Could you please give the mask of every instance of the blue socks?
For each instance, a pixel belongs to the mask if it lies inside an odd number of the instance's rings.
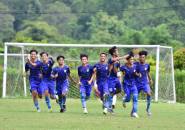
[[[34,102],[34,104],[37,110],[41,109],[39,107],[38,99],[35,99]]]
[[[49,96],[46,96],[45,99],[46,104],[49,110],[50,108],[51,110],[51,106]]]
[[[150,110],[151,97],[152,96],[147,95],[147,106],[146,111],[149,112]]]

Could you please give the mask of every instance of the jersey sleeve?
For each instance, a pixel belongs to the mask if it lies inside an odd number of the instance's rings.
[[[148,63],[148,72],[150,72],[150,65]]]
[[[125,67],[123,66],[121,66],[120,69],[121,72],[125,72]]]
[[[51,74],[53,75],[57,74],[57,68],[53,68]]]
[[[109,60],[108,58],[108,63],[109,65],[114,63],[111,58]]]
[[[67,67],[67,74],[69,77],[70,73],[70,69],[71,68]]]
[[[80,72],[81,67],[79,65],[78,70],[78,75],[80,78],[81,74],[81,70]]]
[[[30,68],[29,67],[29,63],[26,63],[25,66],[25,71],[28,72]]]
[[[51,68],[54,64],[55,63],[52,57],[50,57],[49,60],[49,62],[51,66]]]

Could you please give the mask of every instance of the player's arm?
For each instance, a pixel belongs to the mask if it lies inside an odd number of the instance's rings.
[[[35,67],[36,65],[37,67],[37,63],[33,63],[30,59],[27,59],[27,63],[28,63]]]
[[[51,77],[54,79],[58,77],[58,73],[56,69],[57,68],[54,68],[51,73]]]
[[[148,65],[148,71],[147,75],[149,80],[150,85],[153,85],[153,81],[150,73],[150,65]]]
[[[28,61],[25,65],[25,71],[23,73],[24,78],[25,77],[30,75],[29,71],[30,72],[29,64]]]
[[[153,82],[150,72],[147,73],[150,85],[153,85]]]
[[[94,68],[92,74],[91,78],[88,82],[88,84],[90,84],[95,80],[96,74],[96,68]]]
[[[80,67],[78,67],[78,80],[77,84],[80,85],[81,85],[80,79],[81,79]]]
[[[68,79],[74,83],[77,84],[79,83],[75,81],[72,77],[70,73],[70,69],[68,68],[67,73],[68,75]]]

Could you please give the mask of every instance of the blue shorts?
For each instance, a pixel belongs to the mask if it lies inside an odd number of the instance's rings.
[[[88,97],[90,97],[92,88],[92,85],[91,85],[81,82],[80,88],[80,92],[81,96]]]
[[[138,94],[139,93],[142,91],[145,93],[150,93],[151,91],[150,86],[147,82],[146,84],[137,83]]]
[[[131,85],[123,84],[124,91],[125,95],[124,98],[125,96],[125,101],[128,102],[130,101],[131,97],[132,94],[133,96],[133,101],[135,98],[134,97],[138,98],[138,91],[136,85],[132,85],[131,87]]]
[[[29,79],[30,87],[30,92],[34,91],[38,91],[36,92],[40,95],[44,94],[43,93],[41,85],[41,79],[35,78],[31,78]]]
[[[55,81],[50,79],[43,79],[41,83],[41,86],[43,90],[43,92],[48,91],[50,95],[55,95]]]
[[[104,94],[108,95],[109,94],[108,83],[107,81],[103,81],[101,82],[97,82],[98,88],[99,93],[100,91],[100,97],[103,98]]]
[[[57,95],[67,94],[67,93],[69,89],[69,84],[68,80],[66,80],[60,83],[57,83],[56,86]]]
[[[108,82],[108,88],[110,93],[116,94],[116,90],[121,90],[121,84],[118,78],[114,77],[113,79],[113,77],[109,77]]]

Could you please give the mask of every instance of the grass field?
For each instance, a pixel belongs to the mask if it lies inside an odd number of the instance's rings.
[[[81,107],[80,100],[76,99],[67,99],[67,113],[59,113],[59,108],[57,104],[53,101],[52,103],[53,107],[53,113],[48,113],[43,99],[40,103],[41,107],[41,113],[33,112],[33,104],[31,99],[0,99],[0,130],[63,130],[61,129],[70,130],[130,130],[185,130],[185,104],[180,104],[152,103],[152,111],[153,115],[151,117],[147,117],[145,110],[145,102],[139,102],[139,114],[140,118],[137,119],[131,118],[129,114],[131,109],[131,102],[126,109],[122,109],[121,102],[118,102],[117,104],[114,116],[109,114],[105,116],[102,113],[101,105],[99,101],[95,100],[90,100],[87,105],[88,105],[88,109],[89,113],[88,115],[83,115]]]

